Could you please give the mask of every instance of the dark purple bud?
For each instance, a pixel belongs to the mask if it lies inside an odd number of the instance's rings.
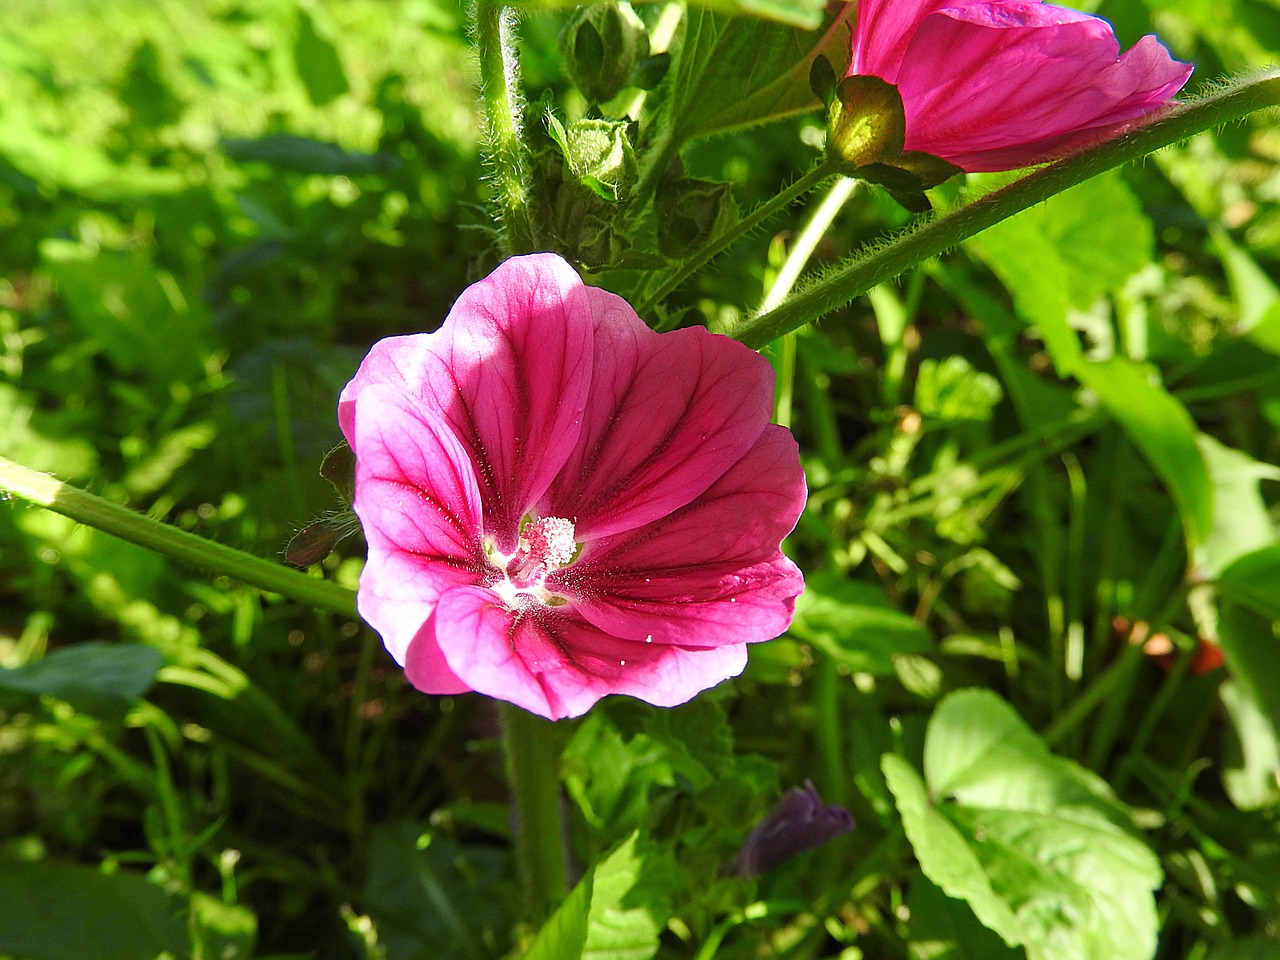
[[[783,796],[750,832],[728,871],[747,879],[759,877],[789,858],[817,847],[828,841],[852,831],[855,825],[852,815],[842,806],[824,804],[812,782],[806,780],[805,785],[788,790]]]

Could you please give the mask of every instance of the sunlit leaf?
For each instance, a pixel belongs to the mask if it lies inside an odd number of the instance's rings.
[[[805,592],[798,598],[791,633],[817,647],[851,670],[887,675],[895,672],[894,658],[899,655],[924,652],[930,646],[929,632],[910,616],[894,608],[880,588],[868,583],[852,580],[829,571],[819,571],[808,578]]]
[[[570,894],[545,923],[524,955],[522,960],[582,960],[588,931],[589,912],[593,899],[593,886],[594,870],[589,870],[578,883]]]
[[[964,690],[945,697],[932,718],[925,739],[925,779],[897,755],[885,755],[881,764],[897,801],[906,832],[924,872],[946,895],[965,900],[979,919],[1011,945],[1021,945],[1030,960],[1149,960],[1156,943],[1157,920],[1152,892],[1163,879],[1157,857],[1125,826],[1126,810],[1112,798],[1105,782],[1072,762],[1056,756],[1004,701],[987,691]]]
[[[1217,576],[1233,561],[1246,554],[1270,545],[1276,541],[1276,532],[1259,487],[1262,480],[1280,480],[1280,467],[1260,462],[1245,454],[1224,445],[1206,434],[1199,434],[1197,440],[1213,482],[1213,521],[1209,535],[1197,553],[1197,565],[1208,576]]]
[[[593,872],[593,885],[586,938],[582,951],[583,960],[648,960],[657,952],[660,935],[670,914],[671,891],[676,885],[676,866],[672,855],[634,833],[600,860]]]
[[[1077,378],[1093,392],[1106,410],[1123,428],[1131,441],[1146,458],[1171,495],[1181,516],[1188,541],[1194,546],[1204,543],[1212,529],[1214,505],[1212,480],[1197,441],[1197,429],[1185,407],[1152,378],[1144,368],[1131,361],[1117,357],[1105,362],[1081,364],[1076,371]]]

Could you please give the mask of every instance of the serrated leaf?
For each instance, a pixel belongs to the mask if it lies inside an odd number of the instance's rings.
[[[1107,411],[1125,431],[1131,441],[1146,458],[1173,498],[1181,515],[1187,539],[1192,549],[1205,542],[1211,531],[1214,513],[1213,486],[1205,460],[1198,445],[1196,425],[1185,407],[1158,382],[1154,382],[1143,367],[1129,360],[1117,357],[1105,362],[1080,364],[1075,372],[1078,379],[1094,393]]]
[[[545,923],[524,955],[522,960],[582,960],[587,936],[589,912],[593,898],[593,882],[594,870],[587,872],[565,900]]]
[[[904,759],[892,754],[885,754],[881,761],[881,768],[899,811],[907,837],[926,876],[948,895],[965,901],[984,925],[998,934],[1010,945],[1016,945],[1020,930],[1013,912],[993,888],[982,863],[968,844],[964,835],[931,804],[923,779]]]
[[[900,758],[886,754],[881,763],[922,869],[947,895],[964,899],[982,922],[1012,945],[1022,945],[1030,960],[1148,960],[1155,948],[1157,920],[1152,892],[1162,880],[1159,862],[1150,849],[1125,828],[1126,811],[1112,797],[1104,780],[1054,754],[1005,702],[987,691],[967,690],[945,697],[930,722],[925,741],[925,781]]]

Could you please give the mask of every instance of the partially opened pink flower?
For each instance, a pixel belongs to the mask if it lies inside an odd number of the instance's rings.
[[[747,643],[773,638],[788,627],[803,578],[779,548],[799,516],[807,493],[795,442],[785,429],[770,424],[773,371],[762,357],[736,342],[696,328],[657,335],[616,295],[584,285],[571,266],[553,254],[511,259],[462,294],[438,332],[383,340],[376,344],[340,397],[339,422],[356,455],[355,505],[370,551],[359,583],[358,608],[420,691],[443,694],[475,690],[553,719],[581,714],[605,694],[626,693],[658,705],[674,705],[743,670]]]
[[[1155,36],[1146,36],[1121,56],[1116,36],[1107,21],[1035,0],[859,0],[849,76],[876,76],[896,86],[902,98],[906,122],[905,150],[936,155],[970,172],[1012,169],[1051,159],[1118,133],[1137,120],[1166,105],[1189,78],[1192,66],[1173,60]]]

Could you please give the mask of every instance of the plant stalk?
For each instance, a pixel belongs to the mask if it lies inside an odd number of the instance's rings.
[[[552,723],[509,703],[499,703],[503,736],[502,740],[509,786],[517,806],[516,842],[527,919],[541,921],[563,900],[568,892],[560,805],[559,768],[560,750]]]
[[[190,533],[0,457],[0,492],[9,494],[170,558],[312,606],[355,619],[358,615],[354,591],[333,582],[321,579]]]
[[[1256,111],[1280,105],[1280,70],[1273,69],[1192,103],[1177,106],[1168,113],[1121,136],[1054,163],[941,218],[929,221],[880,249],[851,259],[775,308],[745,319],[724,332],[756,349],[847,304],[866,291],[951,248],[991,226],[1099,174],[1214,127],[1241,120]]]

